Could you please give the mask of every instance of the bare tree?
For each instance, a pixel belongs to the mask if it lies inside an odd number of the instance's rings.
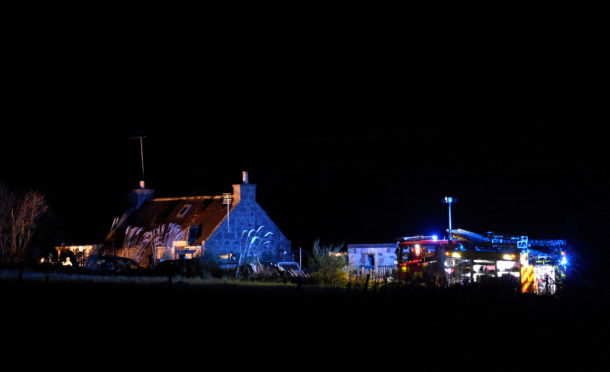
[[[27,260],[31,241],[42,216],[48,211],[48,205],[43,194],[36,191],[29,190],[25,191],[16,191],[3,184],[0,184],[0,261],[11,263],[23,263]]]

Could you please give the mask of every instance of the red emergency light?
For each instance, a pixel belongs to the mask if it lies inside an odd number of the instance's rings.
[[[402,245],[412,245],[416,244],[425,245],[445,245],[449,244],[449,240],[429,240],[427,239],[425,240],[407,241],[399,243]]]

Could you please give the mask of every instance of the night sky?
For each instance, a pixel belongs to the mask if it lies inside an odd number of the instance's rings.
[[[140,175],[139,143],[129,139],[144,130],[147,183],[160,196],[228,193],[246,169],[258,187],[258,200],[296,247],[308,248],[317,236],[326,242],[366,243],[388,242],[405,235],[443,233],[447,223],[442,197],[449,194],[460,199],[454,210],[454,226],[478,232],[493,231],[570,240],[578,250],[594,257],[605,254],[610,212],[610,165],[607,135],[607,60],[602,36],[573,33],[462,33],[452,30],[421,32],[381,30],[382,21],[357,27],[318,20],[260,18],[248,19],[207,17],[199,23],[174,20],[168,24],[135,13],[112,17],[83,15],[23,24],[9,35],[8,67],[3,68],[4,111],[0,148],[0,179],[13,185],[39,189],[47,195],[54,213],[59,240],[69,243],[100,242],[114,218],[124,211],[127,191],[137,186]]]

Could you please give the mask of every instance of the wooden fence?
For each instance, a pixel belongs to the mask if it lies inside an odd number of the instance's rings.
[[[395,277],[397,273],[397,269],[395,265],[391,265],[389,266],[381,266],[371,267],[363,266],[358,269],[352,270],[349,272],[350,276],[363,277],[370,276],[370,279],[381,279],[391,277]]]

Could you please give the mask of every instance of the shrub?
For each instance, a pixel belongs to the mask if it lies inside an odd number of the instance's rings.
[[[319,284],[335,286],[342,286],[347,284],[348,280],[348,275],[345,269],[347,262],[347,257],[341,250],[344,244],[334,245],[321,245],[319,239],[314,242],[312,252],[313,254],[311,267],[312,271],[312,279]]]

